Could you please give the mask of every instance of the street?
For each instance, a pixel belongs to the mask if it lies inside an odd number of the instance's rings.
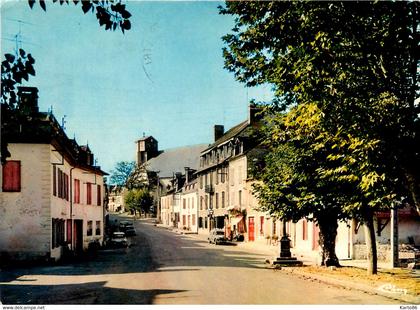
[[[0,278],[1,303],[6,304],[399,304],[400,302],[382,297],[330,286],[284,274],[272,269],[265,268],[263,255],[247,253],[233,245],[217,245],[209,244],[195,235],[182,235],[154,226],[151,220],[138,220],[134,223],[138,235],[129,238],[131,246],[125,249],[112,249],[102,250],[92,259],[69,264],[2,270]]]

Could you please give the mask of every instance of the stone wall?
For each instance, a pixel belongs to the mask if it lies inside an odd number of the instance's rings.
[[[389,244],[377,244],[377,255],[378,261],[385,262],[389,262],[391,259],[391,245]],[[353,247],[353,259],[358,260],[363,260],[367,259],[367,248],[365,244],[355,244]]]

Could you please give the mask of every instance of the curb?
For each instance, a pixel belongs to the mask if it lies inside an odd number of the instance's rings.
[[[380,288],[384,286],[382,286],[375,288],[371,286],[364,284],[354,283],[347,280],[337,279],[317,274],[310,273],[291,267],[284,267],[280,268],[275,268],[283,272],[291,275],[295,275],[304,279],[310,279],[318,281],[323,283],[341,287],[348,289],[352,289],[361,291],[370,294],[378,295],[412,304],[420,304],[420,297],[415,295],[398,292],[388,292]]]

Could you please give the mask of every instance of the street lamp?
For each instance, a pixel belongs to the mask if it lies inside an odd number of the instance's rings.
[[[290,244],[291,240],[288,238],[286,226],[286,222],[284,219],[282,222],[282,226],[283,230],[282,237],[280,241],[280,258],[291,258]]]
[[[286,226],[286,220],[284,219],[282,220],[283,228],[283,235],[280,241],[280,256],[276,260],[272,262],[273,265],[286,266],[294,265],[295,266],[301,266],[303,263],[296,258],[291,256],[290,245],[290,240],[287,235]]]

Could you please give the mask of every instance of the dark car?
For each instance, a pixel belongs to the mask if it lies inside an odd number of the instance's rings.
[[[121,221],[119,225],[119,230],[123,232],[124,232],[129,228],[134,228],[133,225],[133,223],[128,221]]]
[[[227,242],[227,238],[225,236],[224,230],[222,229],[213,229],[212,231],[211,229],[208,239],[209,243],[213,243],[217,245],[218,244],[225,243]]]
[[[125,235],[128,236],[135,236],[136,234],[136,229],[135,231],[134,227],[129,226],[125,228]]]
[[[128,242],[124,232],[114,232],[111,237],[109,241],[109,246],[114,247],[126,247],[128,246]]]

